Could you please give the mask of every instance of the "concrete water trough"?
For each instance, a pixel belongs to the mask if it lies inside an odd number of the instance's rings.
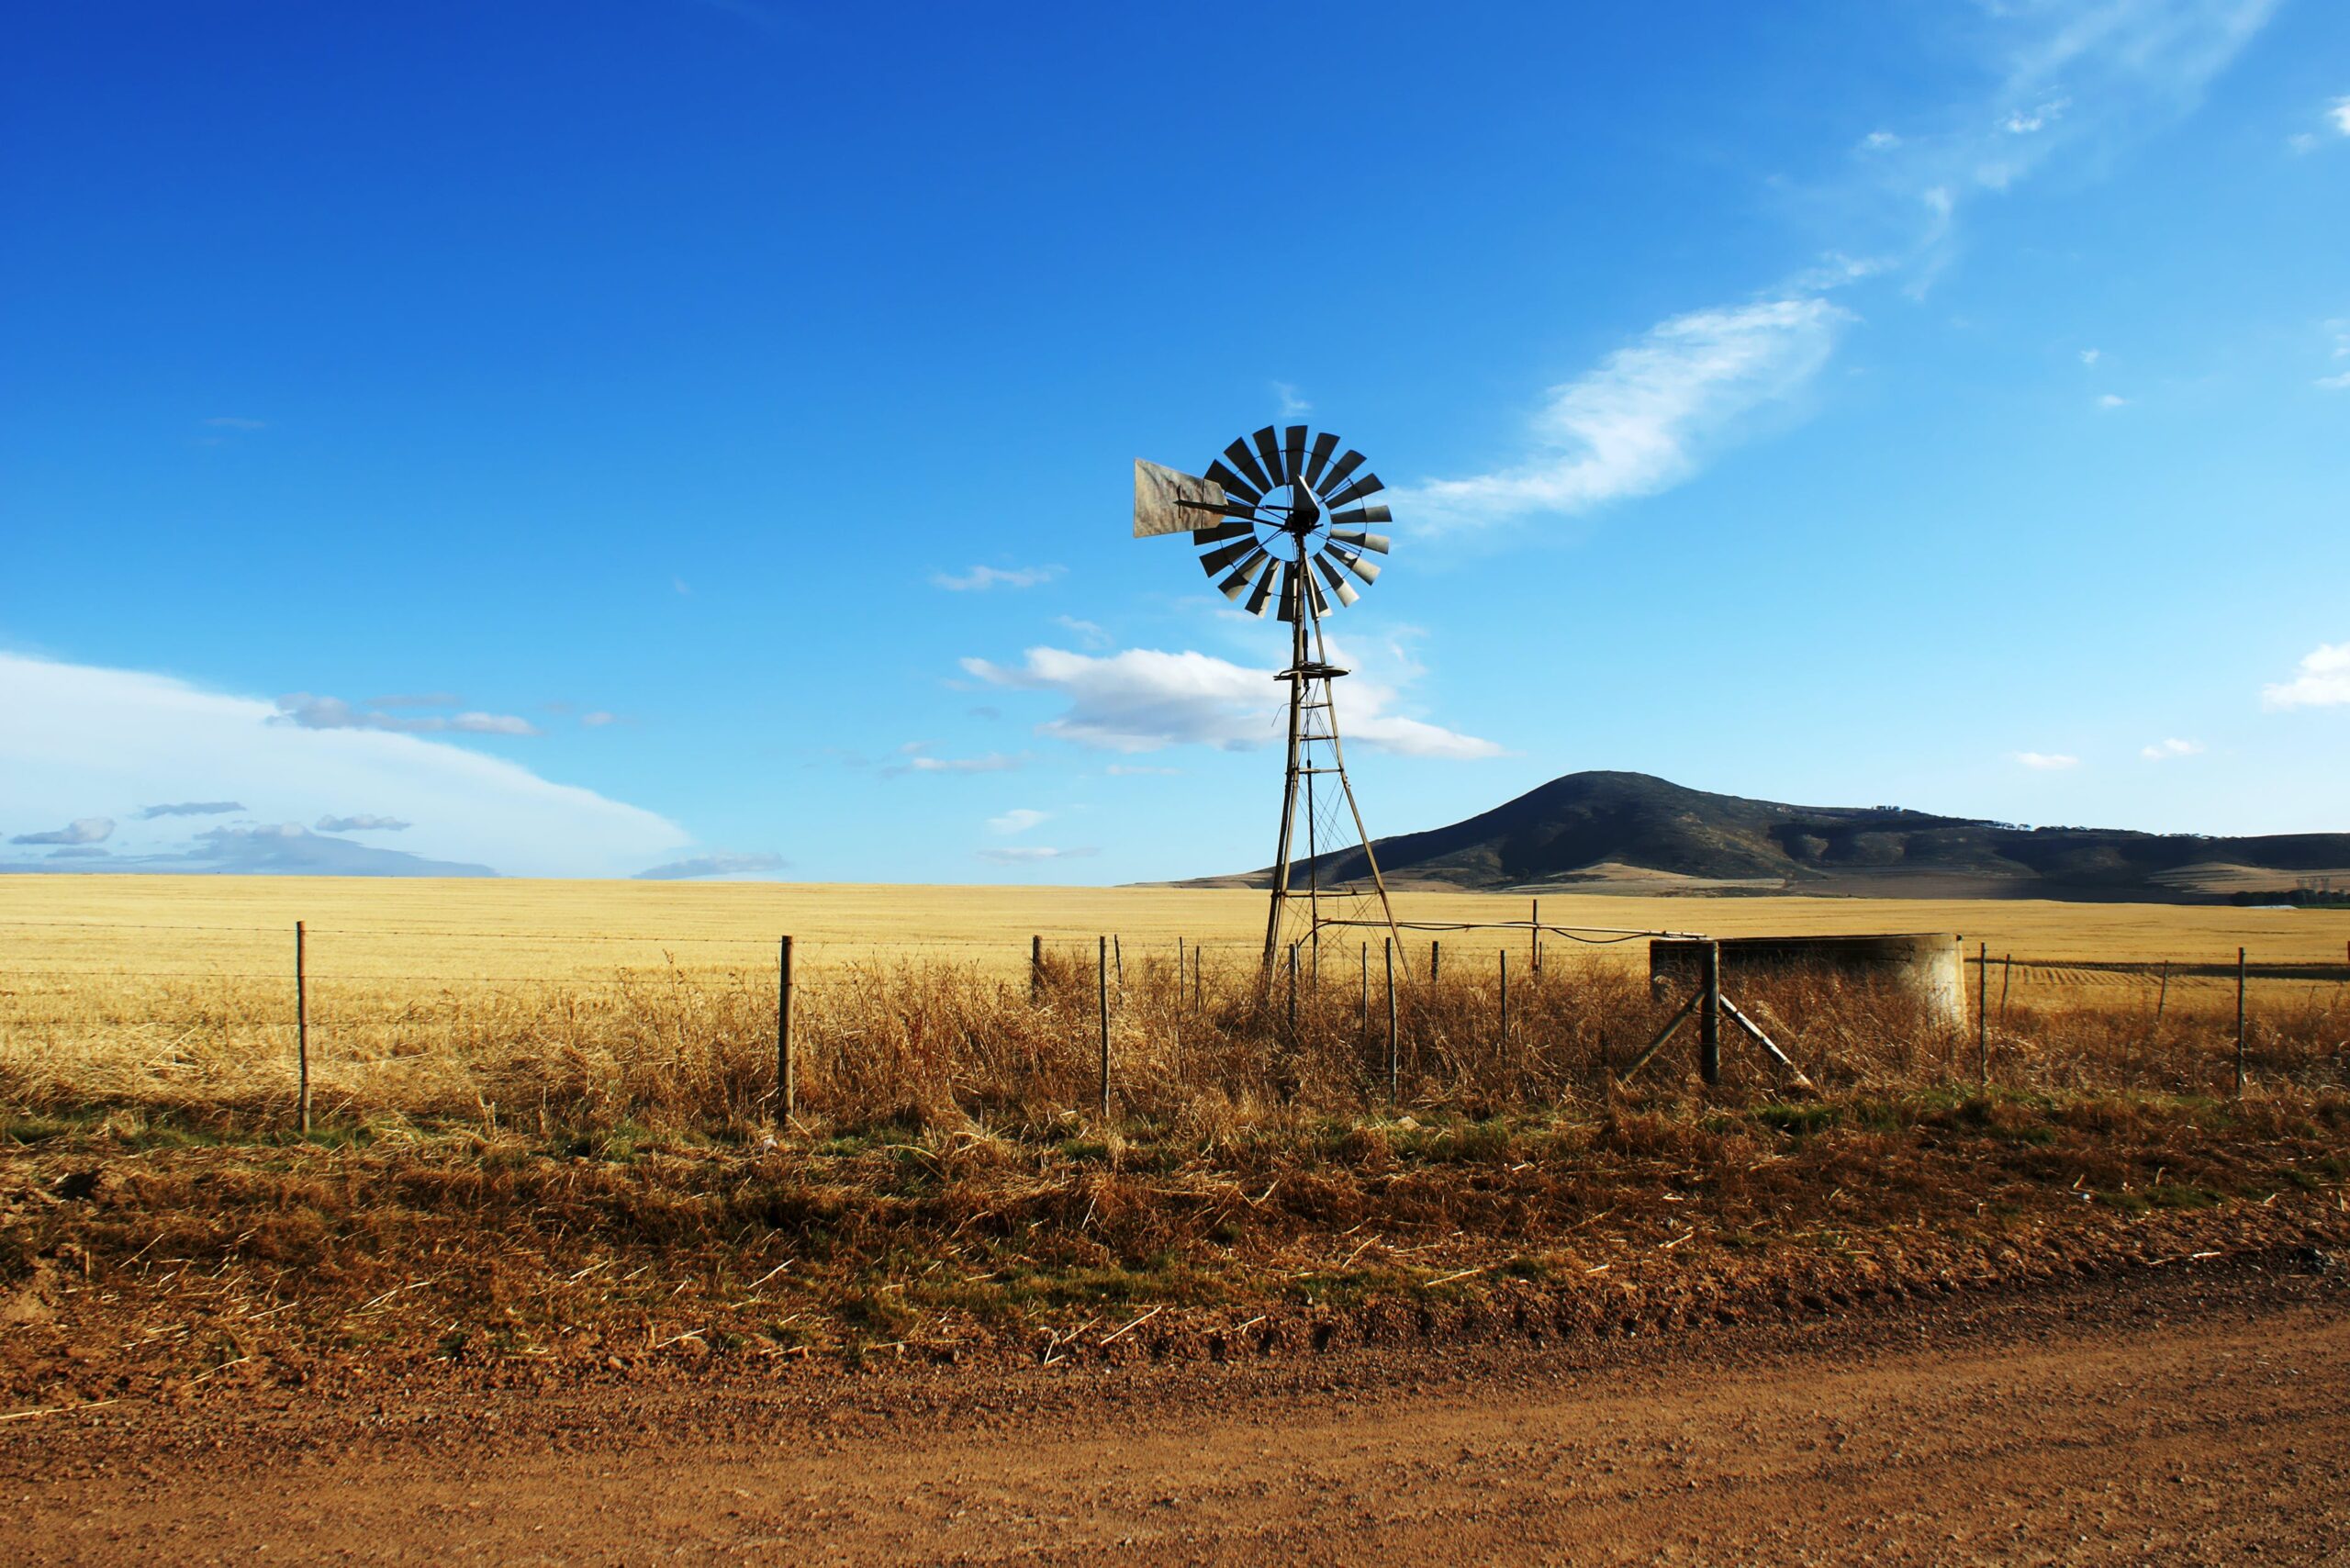
[[[1955,934],[1892,934],[1879,935],[1733,937],[1719,939],[1723,991],[1735,1001],[1741,982],[1801,972],[1911,993],[1934,1019],[1963,1026],[1969,1017],[1963,943]],[[1704,940],[1669,937],[1651,942],[1651,984],[1685,993],[1700,981]]]

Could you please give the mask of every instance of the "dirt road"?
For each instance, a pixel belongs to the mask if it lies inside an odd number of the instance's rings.
[[[238,1390],[178,1406],[136,1403],[0,1426],[0,1526],[13,1561],[979,1562],[2350,1562],[2350,1284],[2273,1262],[2199,1274],[2183,1268],[1998,1301],[1960,1299],[1802,1324],[1702,1330],[1660,1338],[1336,1353],[1239,1366],[829,1372],[611,1383],[539,1392],[412,1385],[359,1397]]]

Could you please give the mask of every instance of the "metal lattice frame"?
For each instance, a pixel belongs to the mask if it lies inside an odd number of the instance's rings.
[[[1304,949],[1304,961],[1317,961],[1326,926],[1367,924],[1346,916],[1349,908],[1375,900],[1382,925],[1398,935],[1389,895],[1345,768],[1333,683],[1349,672],[1330,663],[1322,622],[1376,580],[1392,542],[1369,527],[1392,521],[1389,507],[1369,501],[1384,485],[1337,435],[1296,424],[1281,431],[1270,425],[1229,444],[1201,477],[1138,461],[1136,466],[1136,535],[1189,532],[1203,570],[1227,598],[1260,618],[1270,605],[1292,628],[1291,657],[1276,678],[1289,685],[1284,786],[1263,955],[1267,975],[1286,950]],[[1344,882],[1326,879],[1341,869],[1350,873]]]

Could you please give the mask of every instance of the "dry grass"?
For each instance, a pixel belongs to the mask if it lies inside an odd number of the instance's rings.
[[[1124,1125],[1203,1133],[1373,1111],[1389,1100],[1384,997],[1375,979],[1365,1008],[1359,947],[1335,946],[1302,986],[1293,1024],[1283,985],[1260,996],[1251,956],[1260,896],[1217,891],[20,877],[0,879],[0,1107],[20,1115],[120,1112],[216,1128],[282,1126],[296,1093],[290,921],[308,922],[311,1073],[321,1121],[342,1128],[455,1124],[532,1132],[638,1126],[741,1138],[776,1125],[774,932],[794,932],[804,974],[797,1014],[805,1126],[980,1126],[1026,1137],[1091,1114],[1100,1092],[1092,932],[1117,930],[1125,956],[1111,1039],[1116,1114]],[[1647,987],[1644,942],[1592,947],[1550,938],[1539,976],[1524,962],[1524,935],[1446,935],[1442,984],[1426,983],[1425,950],[1400,995],[1396,1098],[1403,1106],[1467,1114],[1598,1100],[1678,1002]],[[2271,958],[2338,957],[2339,913],[2104,905],[1895,904],[1810,900],[1645,900],[1546,898],[1546,920],[1744,932],[1959,924],[2042,957],[2229,958],[2239,942]],[[2028,972],[1995,1008],[1992,1074],[2013,1089],[2212,1091],[2231,1079],[2233,991],[2219,981],[2173,981],[2157,1024],[2153,981],[2055,968]],[[1975,1042],[1886,995],[1818,981],[1785,981],[1740,999],[1826,1088],[1905,1089],[1973,1078]],[[2272,982],[2255,987],[2250,1066],[2263,1079],[2314,1084],[2341,1081],[2350,1000],[2342,985]],[[1523,918],[1520,900],[1408,894],[1408,918]],[[1750,1092],[1774,1092],[1783,1081],[1732,1035],[1733,1078]],[[1695,1047],[1685,1037],[1643,1081],[1647,1092],[1678,1093]],[[1029,932],[1047,936],[1051,982],[1033,1001],[1025,970]],[[1502,1029],[1494,947],[1516,949],[1509,1029]],[[1193,959],[1178,984],[1177,938]]]

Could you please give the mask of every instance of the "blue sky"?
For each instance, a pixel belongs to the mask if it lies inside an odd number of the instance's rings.
[[[91,4],[21,11],[0,73],[0,300],[9,348],[0,377],[0,865],[774,876],[832,880],[1136,880],[1262,865],[1276,824],[1279,625],[1233,614],[1175,541],[1127,537],[1131,459],[1199,471],[1232,436],[1284,417],[1343,433],[1397,491],[1389,572],[1336,621],[1354,776],[1374,833],[1436,826],[1575,768],[1634,768],[1736,794],[2165,830],[2350,830],[2350,8],[2313,0],[2062,0],[1751,6],[811,7],[748,0],[476,5]]]

